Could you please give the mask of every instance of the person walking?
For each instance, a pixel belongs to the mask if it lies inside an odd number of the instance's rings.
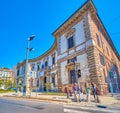
[[[70,97],[70,93],[71,93],[70,89],[68,85],[66,85],[65,88],[66,98],[68,99]]]
[[[87,84],[89,83],[85,83],[86,96],[87,103],[88,102],[90,102],[90,91],[91,93],[90,86]]]
[[[77,101],[78,99],[77,95],[78,93],[78,87],[77,83],[74,83],[73,89],[74,95],[74,100]]]

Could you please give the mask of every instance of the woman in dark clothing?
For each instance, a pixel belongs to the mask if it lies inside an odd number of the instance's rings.
[[[96,101],[97,97],[96,99],[97,92],[97,88],[95,83],[93,82],[91,82],[92,91],[95,101]]]

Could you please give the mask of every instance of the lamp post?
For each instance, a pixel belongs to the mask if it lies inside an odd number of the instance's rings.
[[[26,63],[25,70],[24,81],[23,92],[23,96],[26,96],[26,90],[27,80],[28,66],[28,57],[29,51],[32,51],[33,49],[34,48],[30,48],[30,41],[32,41],[33,40],[35,36],[33,35],[29,37],[27,41],[27,45],[26,58]]]

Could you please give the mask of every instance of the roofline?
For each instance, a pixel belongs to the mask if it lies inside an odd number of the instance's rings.
[[[43,57],[48,54],[49,54],[50,51],[55,48],[55,47],[57,43],[56,39],[55,38],[54,42],[50,48],[45,52],[41,55],[35,58],[29,59],[28,58],[28,62],[34,62],[34,61],[42,59],[42,57]],[[26,63],[26,59],[21,62],[17,64],[17,69],[20,65],[24,65]]]
[[[67,24],[67,20],[68,21],[79,11],[86,5],[91,2],[93,6],[96,11],[96,14],[102,25],[105,31],[109,38],[109,40],[111,44],[110,45],[113,49],[114,50],[116,55],[117,55],[117,56],[120,61],[120,56],[116,48],[115,47],[111,38],[104,25],[97,12],[97,9],[93,1],[94,0],[86,0],[85,4],[84,2],[82,6],[81,4],[81,7],[76,10],[68,19],[55,30],[52,34],[53,36],[66,22]]]
[[[96,14],[102,25],[105,31],[109,38],[109,40],[111,44],[110,46],[112,47],[116,54],[119,60],[120,60],[120,56],[115,46],[114,45],[114,44],[108,32],[103,23],[98,14],[97,12]]]
[[[41,55],[35,58],[29,59],[30,61],[40,59],[44,56],[48,54],[49,54],[49,53],[54,47],[57,43],[56,44],[56,39],[55,39],[51,47],[45,52]]]
[[[104,29],[106,34],[108,35],[109,40],[111,44],[110,45],[114,51],[120,61],[120,57],[119,54],[116,49],[114,45],[112,40],[111,39],[111,38],[104,25],[97,12],[97,7],[96,9],[95,5],[92,0],[86,0],[85,4],[84,2],[82,6],[81,4],[81,7],[76,10],[68,19],[55,30],[52,34],[54,36],[55,33],[66,23],[67,23],[67,21],[71,19],[75,14],[83,8],[84,8],[84,6],[91,2],[96,12],[96,15],[100,21],[100,22]],[[29,59],[29,62],[34,62],[34,61],[42,59],[42,57],[46,56],[45,55],[49,54],[50,51],[54,48],[57,43],[56,38],[55,39],[55,40],[53,44],[50,48],[51,49],[49,49],[44,53],[41,55],[35,58]],[[21,65],[25,63],[25,59],[23,62],[19,63],[18,62],[17,68],[20,64]]]
[[[80,10],[87,4],[90,2],[92,2],[94,9],[95,7],[96,12],[97,10],[92,0],[86,0],[86,2],[81,5],[69,18],[68,16],[68,20],[67,18],[55,31],[51,34],[54,35],[55,33],[56,32],[69,20]]]

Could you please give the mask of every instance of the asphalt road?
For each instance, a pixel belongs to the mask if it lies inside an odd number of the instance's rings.
[[[58,104],[54,104],[47,102],[41,102],[26,100],[11,99],[9,98],[0,98],[0,113],[64,113],[63,109],[63,105]]]
[[[81,106],[83,107],[79,106],[70,106],[66,105],[68,106],[64,106],[64,112],[67,113],[120,113],[120,107],[118,106],[106,106],[102,105],[94,106],[83,106],[85,107]]]
[[[41,102],[34,100],[35,101],[31,100],[25,99],[7,98],[4,97],[0,98],[0,113],[120,113],[120,105],[114,105],[116,104],[107,106],[103,105],[89,106],[71,105],[68,105],[56,104],[48,102]]]

